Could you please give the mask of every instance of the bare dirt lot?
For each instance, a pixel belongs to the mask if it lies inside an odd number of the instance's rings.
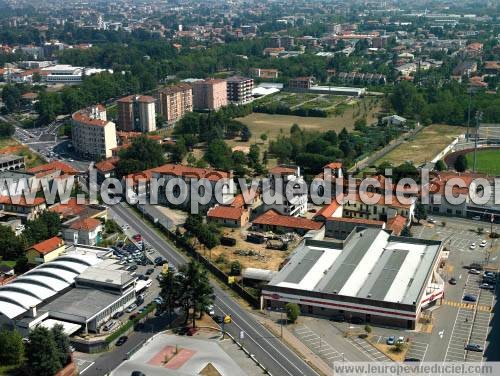
[[[280,265],[293,249],[298,242],[298,237],[294,242],[290,243],[286,251],[280,250],[266,249],[266,244],[254,244],[246,241],[246,231],[241,229],[223,229],[224,236],[236,239],[236,245],[231,247],[220,245],[211,250],[211,259],[224,269],[229,268],[230,263],[236,260],[240,262],[243,268],[252,267],[277,271]],[[249,251],[253,251],[251,255],[243,255],[237,253],[245,253]],[[209,251],[205,251],[206,256],[209,257]]]

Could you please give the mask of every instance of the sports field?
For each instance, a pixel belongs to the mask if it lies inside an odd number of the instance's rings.
[[[424,128],[418,133],[375,162],[374,165],[378,165],[383,162],[388,162],[394,165],[398,165],[406,161],[411,161],[415,166],[419,166],[431,160],[457,137],[465,132],[465,128],[463,127],[438,124],[434,124]]]
[[[477,150],[476,168],[478,172],[480,172],[495,176],[500,176],[500,149],[492,149],[488,150]],[[468,163],[468,168],[471,169],[473,168],[474,154],[475,153],[471,152],[465,155]]]

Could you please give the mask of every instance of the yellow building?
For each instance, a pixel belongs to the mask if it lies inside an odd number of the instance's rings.
[[[27,256],[29,264],[33,265],[37,265],[45,263],[50,261],[60,256],[65,249],[65,245],[64,240],[56,236],[49,239],[45,240],[30,247],[27,251]]]

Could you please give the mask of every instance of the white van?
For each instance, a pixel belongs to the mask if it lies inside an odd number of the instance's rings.
[[[111,320],[109,321],[103,326],[103,330],[105,331],[109,331],[116,325],[116,321],[115,320]]]

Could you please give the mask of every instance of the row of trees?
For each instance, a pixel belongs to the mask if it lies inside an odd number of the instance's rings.
[[[196,317],[201,318],[208,306],[212,304],[214,297],[213,288],[210,284],[207,271],[197,261],[191,261],[180,268],[178,273],[169,272],[163,275],[163,278],[160,284],[161,289],[160,296],[164,299],[163,308],[168,309],[170,314],[175,307],[182,307],[185,314],[185,324],[187,324],[191,313],[192,323],[194,328]]]
[[[70,344],[68,336],[65,334],[61,325],[56,325],[51,329],[49,329],[39,326],[30,332],[28,340],[25,344],[21,335],[17,330],[10,330],[5,328],[0,330],[0,364],[8,366],[17,367],[19,373],[25,375],[48,376],[52,376],[71,361]]]
[[[221,238],[219,229],[215,226],[210,224],[204,224],[202,215],[190,215],[187,219],[184,225],[185,229],[187,230],[189,235],[196,237],[199,242],[209,249],[213,248],[220,244],[220,238]]]
[[[424,85],[417,86],[405,80],[395,87],[394,91],[390,97],[390,101],[396,112],[402,116],[413,118],[425,124],[434,123],[443,123],[455,125],[462,125],[467,123],[469,106],[469,101],[471,98],[471,113],[474,114],[478,110],[483,111],[483,122],[490,123],[496,123],[500,122],[500,94],[475,93],[470,99],[466,85],[453,81],[440,86],[434,82],[430,82]]]

